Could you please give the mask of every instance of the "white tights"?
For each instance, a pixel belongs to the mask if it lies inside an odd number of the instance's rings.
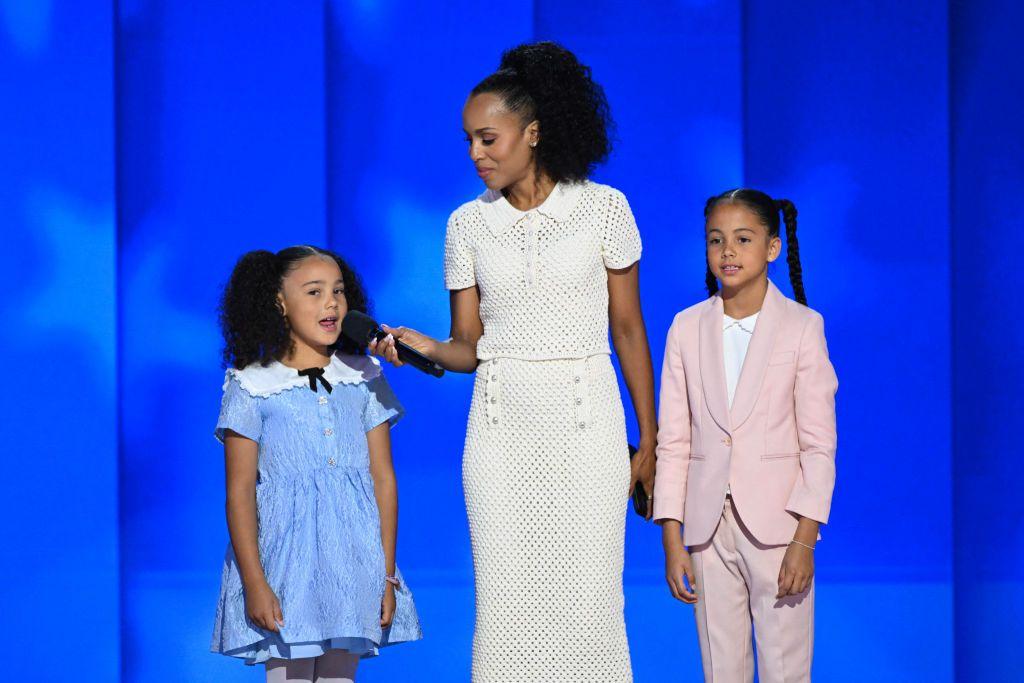
[[[360,657],[341,650],[329,650],[316,658],[287,659],[272,658],[266,662],[266,683],[354,683],[355,673]]]

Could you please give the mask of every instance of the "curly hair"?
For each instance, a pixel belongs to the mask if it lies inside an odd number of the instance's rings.
[[[572,52],[553,42],[539,42],[519,46],[504,52],[498,69],[472,89],[471,96],[487,93],[496,94],[502,99],[509,111],[518,114],[525,125],[538,120],[541,137],[536,150],[536,165],[554,181],[582,181],[589,177],[597,165],[604,161],[611,151],[610,132],[614,126],[603,88],[592,79],[590,68],[580,63]]]
[[[802,267],[799,254],[799,245],[797,237],[797,210],[793,202],[787,199],[775,200],[765,193],[754,189],[737,188],[709,198],[705,206],[704,215],[706,222],[715,207],[724,203],[739,203],[754,213],[767,229],[771,239],[780,235],[780,222],[779,215],[781,211],[786,230],[786,250],[790,279],[796,301],[802,304],[807,304],[802,277]],[[714,295],[720,288],[708,262],[705,276],[708,295]]]
[[[342,275],[348,309],[369,313],[369,301],[357,273],[338,255],[328,250],[306,245],[287,248],[275,254],[264,250],[250,251],[238,260],[224,289],[219,309],[219,320],[224,340],[223,362],[239,370],[255,362],[264,366],[287,355],[294,348],[289,326],[278,301],[284,277],[304,259],[315,256],[331,258],[337,263]],[[353,354],[365,354],[365,347],[359,347],[342,335],[330,350]]]

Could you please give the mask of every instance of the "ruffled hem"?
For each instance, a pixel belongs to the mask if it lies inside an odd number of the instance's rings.
[[[254,665],[267,662],[270,658],[289,659],[315,658],[330,650],[342,650],[366,658],[376,656],[380,648],[371,638],[357,637],[336,637],[317,641],[286,643],[276,633],[275,636],[266,638],[250,645],[223,652],[221,654],[244,659],[246,665]]]
[[[211,649],[216,653],[243,659],[248,666],[263,663],[272,658],[287,659],[315,658],[330,650],[342,650],[366,658],[378,656],[380,648],[404,642],[419,640],[423,636],[417,627],[411,633],[399,635],[393,631],[386,631],[381,643],[370,637],[353,637],[347,636],[327,638],[317,641],[286,642],[277,633],[250,644],[227,650]]]

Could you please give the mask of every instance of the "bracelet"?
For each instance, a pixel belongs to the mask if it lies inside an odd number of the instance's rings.
[[[815,547],[801,542],[794,539],[789,543],[799,545],[809,549],[813,551],[815,550]]]
[[[395,586],[396,587],[400,587],[400,580],[394,575],[387,575],[384,577],[386,582]]]

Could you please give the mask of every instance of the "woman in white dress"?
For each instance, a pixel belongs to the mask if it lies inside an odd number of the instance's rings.
[[[499,70],[474,87],[462,112],[469,153],[488,191],[454,211],[447,225],[444,272],[452,310],[451,337],[441,342],[408,328],[387,328],[392,335],[371,349],[399,366],[393,339],[398,338],[452,371],[477,373],[465,444],[463,477],[474,559],[476,591],[473,678],[477,683],[598,681],[605,683],[632,680],[623,612],[622,578],[626,500],[636,480],[653,492],[656,427],[651,360],[639,300],[640,237],[626,198],[618,190],[587,180],[594,167],[608,156],[610,119],[604,92],[572,53],[550,42],[515,47],[503,55]],[[640,428],[639,453],[629,463],[623,408],[609,349],[609,325]]]

